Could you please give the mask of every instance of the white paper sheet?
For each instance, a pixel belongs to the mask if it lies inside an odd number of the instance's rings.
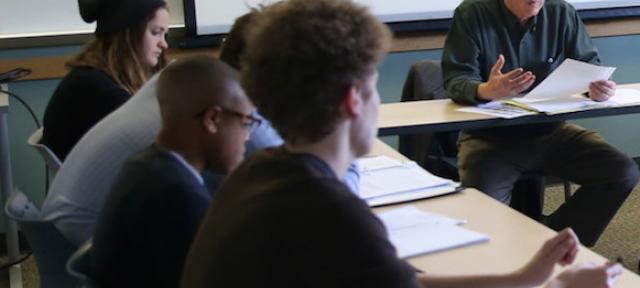
[[[414,206],[409,205],[403,207],[379,213],[378,216],[384,224],[387,230],[391,242],[397,250],[398,257],[405,258],[454,248],[489,241],[489,236],[479,233],[458,226],[467,222],[464,220],[450,218],[439,214],[421,211]]]
[[[414,190],[401,192],[392,194],[386,194],[381,196],[364,199],[370,207],[374,207],[411,201],[445,195],[461,191],[461,186],[455,182],[450,183],[452,184],[447,185]]]
[[[612,102],[618,105],[619,106],[632,105],[640,103],[640,90],[632,89],[617,89],[616,92],[615,96],[608,100],[607,102]]]
[[[394,167],[399,167],[403,165],[401,161],[391,158],[387,156],[382,155],[380,156],[375,156],[359,158],[358,161],[359,162],[360,172],[372,171],[375,170]]]
[[[618,89],[613,97],[606,101],[599,102],[591,100],[581,95],[571,95],[566,97],[547,99],[532,99],[526,98],[514,99],[515,101],[519,101],[536,110],[542,112],[549,114],[587,110],[615,107],[640,104],[640,91],[632,89]]]
[[[457,111],[471,113],[483,114],[501,118],[510,119],[525,116],[538,114],[537,112],[529,111],[520,108],[509,106],[497,101],[495,101],[475,106],[473,106],[458,108]]]
[[[408,192],[427,188],[451,185],[453,181],[432,175],[414,162],[408,162],[404,164],[405,165],[366,171],[361,169],[360,182],[360,197],[365,200],[371,198],[403,192]]]
[[[575,94],[579,94],[587,91],[590,83],[596,81],[609,79],[615,70],[615,67],[610,67],[600,66],[584,62],[571,59],[565,59],[563,63],[548,76],[537,86],[524,97],[530,99],[545,99],[560,98]]]
[[[358,159],[360,170],[360,187],[359,196],[364,200],[372,207],[421,199],[443,195],[459,191],[459,183],[433,175],[418,165],[414,162],[402,162],[384,155],[380,156],[366,157]]]

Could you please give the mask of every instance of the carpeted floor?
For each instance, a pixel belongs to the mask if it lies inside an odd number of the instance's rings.
[[[614,219],[610,224],[593,250],[609,259],[616,259],[621,256],[625,265],[630,270],[638,273],[638,262],[640,258],[640,186],[638,186],[630,196]],[[545,213],[547,214],[551,212],[564,202],[563,189],[561,185],[548,186],[545,195]],[[22,268],[24,281],[24,288],[33,288],[39,286],[39,281],[37,273],[37,269],[33,257],[31,257],[22,264]],[[0,271],[0,288],[9,287],[8,274],[4,271]]]
[[[614,260],[621,256],[625,266],[630,270],[638,273],[638,266],[640,258],[640,186],[637,186],[607,228],[592,250],[609,259]],[[545,195],[545,215],[553,211],[564,202],[563,187],[559,185],[548,186]],[[578,188],[574,185],[573,189]],[[589,213],[588,210],[583,213]]]

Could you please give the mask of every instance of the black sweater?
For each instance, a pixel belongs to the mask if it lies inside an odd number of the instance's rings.
[[[414,269],[396,256],[396,251],[388,239],[384,226],[370,210],[368,206],[337,179],[332,169],[321,159],[309,154],[292,154],[279,147],[258,152],[248,159],[228,177],[216,193],[212,205],[204,218],[186,261],[181,287],[195,288],[200,287],[236,288],[253,287],[324,287],[362,287],[411,288],[418,287]]]
[[[129,99],[131,95],[117,84],[111,77],[101,70],[89,67],[74,67],[66,76],[58,86],[47,106],[44,116],[43,124],[45,128],[41,142],[50,148],[60,159],[64,160],[73,147],[90,128]]]

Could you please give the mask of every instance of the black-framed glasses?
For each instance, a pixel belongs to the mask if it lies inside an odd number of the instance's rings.
[[[254,130],[259,126],[260,126],[263,120],[261,117],[254,112],[250,114],[245,114],[229,108],[222,106],[217,106],[221,108],[222,112],[241,118],[243,122],[243,126],[246,130],[250,132]],[[194,115],[195,118],[199,118],[202,117],[208,108],[207,108]]]
[[[262,122],[262,120],[254,111],[250,114],[245,114],[229,108],[222,106],[220,106],[221,110],[226,113],[233,115],[242,119],[243,121],[243,125],[246,130],[250,132],[255,130]]]

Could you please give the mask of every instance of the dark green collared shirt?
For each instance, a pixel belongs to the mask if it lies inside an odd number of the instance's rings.
[[[449,97],[457,103],[469,105],[481,102],[477,97],[477,88],[479,84],[488,80],[491,68],[500,54],[504,54],[506,61],[502,72],[507,72],[520,67],[527,71],[532,71],[536,77],[536,81],[532,87],[537,85],[567,57],[596,64],[600,63],[597,50],[594,46],[582,22],[573,7],[563,0],[547,0],[537,16],[531,18],[526,25],[521,25],[517,19],[506,7],[503,0],[465,0],[455,11],[452,25],[448,33],[445,44],[442,63],[445,88]]]

